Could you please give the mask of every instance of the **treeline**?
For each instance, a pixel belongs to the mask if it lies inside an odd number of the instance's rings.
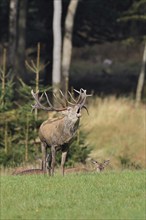
[[[45,84],[52,84],[53,41],[53,14],[54,10],[53,1],[37,0],[27,1],[29,0],[0,0],[0,18],[1,22],[0,37],[0,43],[2,47],[7,47],[8,53],[8,68],[12,70],[13,74],[23,78],[26,82],[30,82],[30,75],[25,65],[25,60],[36,57],[36,51],[37,43],[41,42],[41,59],[42,63],[48,62],[48,64],[43,71],[42,79]],[[73,38],[73,46],[80,47],[91,44],[103,43],[109,41],[119,41],[125,39],[132,38],[142,41],[146,33],[145,27],[146,25],[146,18],[145,14],[146,8],[146,0],[121,0],[117,1],[113,0],[79,0],[74,21]],[[69,5],[71,1],[69,0],[60,0],[62,4],[61,26],[62,32],[62,40],[65,32],[65,21]]]

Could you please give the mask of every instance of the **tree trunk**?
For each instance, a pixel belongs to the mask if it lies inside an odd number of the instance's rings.
[[[10,0],[10,4],[9,23],[9,43],[8,60],[8,64],[11,69],[17,74],[23,78],[25,79],[25,53],[26,35],[25,37],[26,31],[26,20],[27,8],[27,4],[28,0]]]
[[[19,0],[19,12],[18,29],[18,34],[17,49],[17,53],[16,66],[16,70],[20,77],[24,79],[25,81],[27,78],[27,77],[25,73],[26,72],[25,65],[25,57],[26,41],[26,22],[27,10],[27,6],[28,0]]]
[[[63,47],[62,62],[62,88],[67,96],[68,87],[69,75],[69,71],[71,59],[72,49],[72,34],[73,30],[74,18],[76,10],[78,3],[79,0],[71,0],[69,5],[65,22],[65,31],[63,43]]]
[[[143,88],[144,87],[145,73],[146,59],[146,42],[145,44],[143,56],[143,60],[142,62],[141,73],[140,71],[138,82],[136,94],[136,106],[138,106],[141,101]]]
[[[61,21],[62,5],[62,1],[60,0],[54,0],[54,7],[53,24],[53,58],[53,63],[52,78],[53,92],[55,92],[55,94],[60,86],[61,76]]]
[[[8,59],[8,66],[13,69],[14,69],[15,65],[15,61],[16,59],[15,54],[16,56],[17,40],[17,35],[18,35],[17,31],[17,27],[18,11],[18,0],[10,0],[10,6],[9,4],[10,9],[9,18],[9,42]]]

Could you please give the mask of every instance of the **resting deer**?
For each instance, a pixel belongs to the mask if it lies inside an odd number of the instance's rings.
[[[89,169],[85,167],[76,167],[74,168],[69,168],[65,170],[65,172],[66,174],[71,173],[80,173],[93,172],[94,170]],[[110,160],[104,160],[104,162],[102,163],[97,162],[99,161],[92,160],[92,162],[95,166],[96,173],[97,171],[98,173],[104,171],[105,167],[109,164]]]
[[[97,162],[99,161],[92,160],[92,163],[95,164],[96,168],[97,173],[98,172],[102,172],[108,164],[109,164],[110,160],[104,160],[104,162],[102,163]]]
[[[73,90],[78,93],[78,97],[76,101],[70,92],[68,92],[72,101],[73,102],[69,102],[65,97],[61,91],[60,90],[60,94],[65,102],[66,105],[61,108],[56,108],[51,104],[46,92],[39,98],[38,95],[39,92],[35,93],[31,91],[32,95],[35,100],[35,104],[31,106],[34,109],[41,109],[47,111],[51,111],[62,112],[63,116],[60,118],[53,119],[49,119],[41,124],[39,131],[39,137],[41,141],[42,155],[42,167],[44,171],[48,168],[49,170],[49,175],[54,175],[55,159],[56,151],[61,150],[62,152],[62,157],[61,161],[62,173],[64,176],[64,166],[69,146],[73,140],[74,137],[79,126],[79,123],[81,115],[81,109],[84,108],[88,111],[86,107],[85,106],[86,97],[91,95],[86,95],[86,90],[82,89],[79,90],[81,91]],[[49,106],[45,107],[41,102],[43,95],[45,95],[47,102]],[[48,147],[50,149],[50,153],[48,159],[47,156],[47,151]],[[60,104],[61,104],[61,100],[59,99]]]

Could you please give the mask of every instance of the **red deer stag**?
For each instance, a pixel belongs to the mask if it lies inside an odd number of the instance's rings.
[[[68,149],[74,137],[79,126],[79,123],[81,115],[81,109],[84,108],[88,111],[85,105],[86,97],[91,96],[86,94],[86,90],[82,89],[79,90],[81,91],[73,90],[79,94],[79,95],[76,101],[69,91],[68,94],[69,94],[72,101],[73,102],[68,101],[60,90],[60,94],[62,98],[66,103],[66,105],[61,108],[57,108],[52,105],[46,93],[46,91],[39,99],[38,93],[40,92],[35,93],[31,91],[32,95],[35,100],[35,104],[31,106],[34,109],[41,109],[47,111],[51,111],[62,112],[63,116],[60,118],[53,119],[49,119],[41,124],[39,131],[39,137],[41,141],[42,155],[42,167],[44,171],[49,170],[49,175],[54,175],[55,159],[56,151],[61,150],[62,152],[62,157],[61,161],[62,173],[64,176],[64,166],[66,159]],[[49,106],[45,107],[41,102],[43,95],[45,95],[47,102]],[[48,147],[50,149],[49,158],[47,155],[47,151]],[[61,104],[61,100],[59,99],[60,104]]]

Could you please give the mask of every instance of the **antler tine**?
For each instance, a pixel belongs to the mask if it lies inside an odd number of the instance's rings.
[[[75,89],[73,90],[79,94],[79,99],[78,97],[77,104],[78,104],[80,109],[83,108],[85,108],[88,114],[89,114],[88,110],[84,104],[85,104],[86,98],[88,96],[92,96],[92,94],[88,94],[87,96],[86,91],[86,89],[85,91],[82,87],[80,90],[81,91],[79,91]]]
[[[50,101],[48,97],[46,92],[43,94],[45,94],[47,101],[47,102],[51,108],[50,109],[50,110],[61,111],[66,110],[66,107],[65,107],[62,109],[58,109],[53,106]],[[58,99],[54,93],[53,94],[53,95],[56,99],[57,100]],[[60,104],[63,104],[59,102],[57,102]]]
[[[86,94],[86,90],[85,90],[81,88],[80,91],[74,89],[74,92],[75,90],[78,94],[79,93],[78,103],[80,104],[80,102],[82,102],[83,99],[85,104],[86,98],[86,97],[91,96],[93,95],[91,94]]]
[[[60,89],[59,91],[61,95],[64,99],[66,102],[66,104],[75,105],[77,104],[75,103],[75,104],[69,101],[68,100],[64,95]],[[68,93],[74,102],[77,102],[76,101],[73,97],[69,91],[68,92]]]
[[[80,91],[79,91],[75,89],[72,89],[79,94],[80,94],[81,90],[82,90],[81,88]]]
[[[66,98],[61,90],[59,90],[59,91],[61,95],[65,101],[65,105],[67,105],[68,101],[67,98]]]
[[[70,104],[75,105],[77,104],[77,102],[74,98],[70,91],[68,91],[68,93],[71,98],[75,103],[72,103],[68,101]]]
[[[32,106],[32,111],[37,108],[39,108],[38,101],[37,103],[36,99],[38,96],[39,91],[35,94],[32,90],[31,92],[36,102],[34,105],[30,105]],[[44,94],[42,92],[42,94],[38,100],[39,100],[39,103],[43,97]]]
[[[54,109],[54,108],[50,101],[49,100],[49,99],[46,92],[44,92],[45,96],[46,96],[47,102],[52,109]]]
[[[56,96],[57,95],[53,93],[53,95],[57,101],[58,103],[59,104],[60,104],[64,107],[66,107],[66,102],[62,102],[64,101],[60,98]]]
[[[81,94],[82,90],[81,88],[80,91],[79,91],[75,89],[74,90],[75,92],[79,94],[79,96],[76,102],[78,104],[81,98]]]
[[[80,89],[80,93],[79,98],[77,103],[81,106],[80,107],[81,109],[84,105],[86,100],[87,94],[86,95],[86,90],[82,89]],[[76,89],[76,91],[77,91],[77,90]],[[85,106],[85,108],[86,108],[86,107]]]

